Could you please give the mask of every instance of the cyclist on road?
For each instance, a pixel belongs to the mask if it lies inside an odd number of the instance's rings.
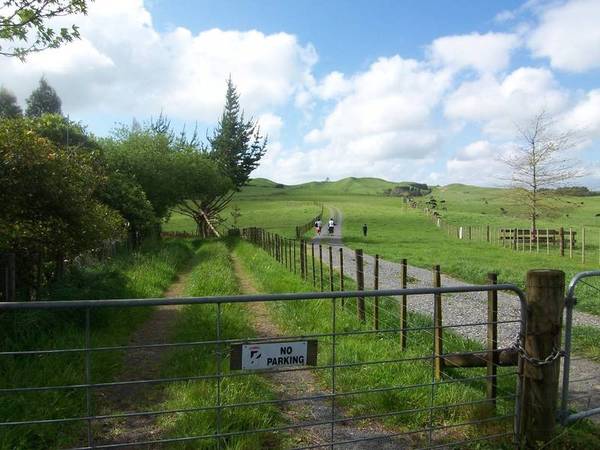
[[[330,235],[334,233],[335,222],[334,221],[331,217],[328,223],[328,230]]]

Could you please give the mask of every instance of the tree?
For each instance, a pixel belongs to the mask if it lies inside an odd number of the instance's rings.
[[[0,183],[3,187],[0,191],[0,251],[15,251],[20,259],[20,272],[26,275],[33,264],[33,254],[40,254],[50,261],[61,261],[97,247],[105,240],[118,238],[124,229],[123,220],[118,213],[98,200],[94,195],[105,180],[92,164],[90,155],[82,152],[74,152],[60,147],[35,132],[30,121],[23,119],[0,119]]]
[[[5,88],[0,86],[0,118],[14,118],[22,116],[22,111],[19,105],[18,105],[16,96]]]
[[[267,141],[260,134],[259,126],[253,120],[245,121],[243,111],[240,110],[239,95],[230,77],[227,82],[226,100],[222,116],[212,136],[209,140],[212,148],[211,156],[217,161],[224,171],[232,180],[237,191],[248,182],[251,172],[255,169],[266,150]]]
[[[535,116],[523,127],[517,126],[519,142],[510,154],[500,160],[509,167],[512,174],[510,180],[518,203],[526,208],[527,215],[531,222],[531,230],[537,230],[537,220],[545,210],[549,208],[548,199],[552,198],[553,194],[552,189],[560,186],[564,183],[582,175],[581,171],[577,167],[577,163],[567,153],[574,148],[578,142],[576,135],[573,131],[557,131],[557,122],[544,111]]]
[[[102,142],[108,164],[112,171],[125,174],[140,185],[152,207],[156,218],[161,219],[168,217],[170,210],[192,198],[197,198],[201,201],[232,189],[230,180],[220,172],[216,164],[202,148],[181,137],[176,137],[170,130],[167,119],[163,118],[139,128],[121,128],[115,132],[115,136]]]
[[[38,88],[36,88],[26,100],[27,107],[26,110],[26,115],[29,117],[39,117],[45,114],[62,114],[61,107],[62,102],[55,90],[48,84],[43,76],[40,80]]]
[[[63,27],[58,29],[48,26],[47,21],[53,18],[83,13],[87,14],[87,0],[4,0],[0,6],[0,49],[0,55],[19,58],[23,61],[28,54],[41,51],[48,48],[56,48],[63,44],[80,37],[79,28],[74,25],[69,28]]]
[[[192,217],[196,222],[201,235],[218,234],[215,225],[221,220],[219,215],[227,206],[235,193],[247,184],[251,173],[258,165],[260,160],[266,151],[267,139],[261,135],[258,124],[252,120],[246,121],[240,108],[239,95],[230,77],[227,81],[226,99],[223,113],[217,126],[209,140],[211,148],[208,152],[210,158],[216,162],[222,173],[230,179],[232,188],[223,192],[215,188],[213,195],[202,199],[193,197],[176,208],[179,213]]]

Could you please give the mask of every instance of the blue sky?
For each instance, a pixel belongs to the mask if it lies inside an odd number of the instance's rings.
[[[65,19],[79,24],[83,39],[64,47],[34,55],[25,63],[0,58],[0,84],[15,92],[22,104],[43,74],[62,96],[64,113],[87,124],[93,132],[105,136],[116,123],[130,123],[133,117],[143,121],[164,111],[177,127],[198,125],[201,131],[213,128],[223,105],[225,81],[229,73],[238,87],[245,112],[256,118],[270,138],[269,152],[255,174],[286,183],[350,176],[373,176],[394,180],[410,180],[438,184],[457,182],[498,186],[506,168],[498,160],[517,146],[516,125],[525,125],[543,109],[553,118],[555,131],[576,130],[579,145],[568,152],[569,158],[579,159],[586,168],[585,178],[576,181],[600,189],[600,1],[588,0],[475,2],[466,0],[424,1],[294,1],[98,0],[91,4],[88,16]]]

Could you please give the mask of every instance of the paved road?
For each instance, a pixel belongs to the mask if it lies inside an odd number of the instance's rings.
[[[600,364],[596,361],[578,357],[573,357],[569,392],[574,407],[580,410],[600,407]],[[463,294],[444,294],[443,299],[443,325],[448,326],[487,322],[487,293],[465,293]],[[334,218],[336,225],[334,234],[330,236],[326,231],[313,239],[311,243],[325,245],[343,249],[344,274],[356,280],[356,267],[354,250],[345,246],[342,239],[343,223],[343,214],[338,208],[329,207],[330,213]],[[499,321],[516,321],[521,317],[518,297],[500,291],[498,306]],[[380,259],[379,282],[380,289],[400,288],[400,264]],[[408,269],[409,287],[432,287],[433,271],[409,265]],[[408,310],[433,317],[433,295],[422,295],[409,297]],[[518,322],[498,324],[499,347],[508,347],[514,342],[519,330]],[[485,344],[487,333],[485,325],[453,328],[457,333]],[[374,280],[373,272],[374,256],[364,254],[364,275],[366,289],[372,288]],[[600,327],[600,317],[575,311],[574,324]],[[442,275],[442,286],[461,286],[468,283],[450,276]],[[339,251],[333,251],[333,268],[340,268]],[[323,251],[324,263],[328,263],[328,252]],[[594,420],[600,423],[600,415],[596,415]]]

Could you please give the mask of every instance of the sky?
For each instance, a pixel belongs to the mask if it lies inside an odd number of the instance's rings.
[[[245,114],[257,121],[269,139],[268,152],[253,175],[288,184],[317,180],[370,176],[395,181],[414,181],[435,184],[462,183],[495,186],[502,184],[507,172],[500,159],[519,145],[518,131],[543,110],[552,120],[556,131],[573,131],[578,138],[568,157],[581,163],[583,177],[572,183],[600,189],[600,0],[499,1],[443,0],[418,1],[372,0],[285,1],[263,0],[97,0],[89,5],[89,15],[57,19],[56,25],[76,23],[80,28],[81,40],[30,56],[25,63],[0,55],[0,84],[16,94],[22,106],[43,75],[63,100],[63,112],[99,136],[107,136],[117,124],[131,124],[133,118],[143,122],[164,112],[177,128],[198,126],[201,135],[210,134],[222,111],[227,79],[230,75],[238,89]]]

